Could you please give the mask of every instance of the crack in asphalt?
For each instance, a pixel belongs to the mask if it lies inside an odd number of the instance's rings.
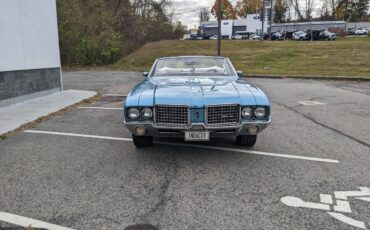
[[[291,107],[275,101],[272,102],[274,103],[292,111],[317,124],[324,128],[328,129],[337,133],[350,139],[354,141],[370,148],[370,144],[356,138],[350,135],[339,130],[324,124],[316,120],[308,115],[301,112],[297,110],[293,107]]]
[[[168,190],[171,183],[176,176],[178,168],[178,167],[175,154],[171,154],[172,158],[169,163],[169,165],[172,165],[172,168],[167,171],[165,175],[165,178],[164,183],[162,183],[159,189],[158,202],[154,204],[152,208],[147,212],[142,215],[138,218],[144,220],[145,223],[150,223],[149,218],[154,214],[158,212],[159,212],[159,218],[155,220],[161,220],[163,216],[164,208],[167,205],[168,201],[172,199],[172,195],[168,197]]]
[[[366,91],[365,92],[360,90],[355,90],[357,89],[350,88],[346,86],[338,85],[335,86],[335,87],[343,90],[347,90],[348,91],[357,93],[362,94],[368,96],[370,96],[370,90],[366,89]]]

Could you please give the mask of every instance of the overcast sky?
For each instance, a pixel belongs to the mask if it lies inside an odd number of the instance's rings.
[[[175,13],[174,20],[176,21],[180,21],[190,29],[190,28],[194,28],[194,26],[198,27],[199,25],[199,9],[205,7],[211,9],[215,1],[216,0],[172,0]],[[322,0],[315,0],[315,9],[313,13],[314,15],[312,16],[316,17],[320,15],[320,11],[322,3]],[[229,1],[233,3],[234,6],[236,1],[236,0],[231,0]],[[190,12],[188,11],[193,11],[191,10],[197,10],[194,12]],[[211,20],[214,19],[213,15]],[[304,2],[306,0],[300,0]],[[182,13],[184,12],[189,12],[187,13]]]
[[[198,9],[205,7],[211,9],[215,1],[216,0],[173,0],[173,5],[175,12],[175,21],[180,21],[190,29],[190,28],[194,28],[194,25],[199,26],[199,11]],[[196,12],[192,12],[181,14],[176,14],[190,11],[192,10],[197,10]]]

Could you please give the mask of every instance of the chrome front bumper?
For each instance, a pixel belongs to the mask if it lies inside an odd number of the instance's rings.
[[[246,121],[236,125],[226,125],[222,126],[212,125],[208,125],[208,126],[203,123],[194,123],[189,126],[158,126],[151,122],[127,122],[124,120],[125,125],[132,133],[137,135],[136,128],[140,126],[145,128],[145,136],[173,137],[184,137],[184,132],[193,130],[196,131],[209,131],[212,138],[216,136],[245,135],[254,135],[260,132],[264,129],[271,123],[271,119],[267,121]],[[252,133],[249,131],[251,127],[256,127],[258,128],[257,132]]]

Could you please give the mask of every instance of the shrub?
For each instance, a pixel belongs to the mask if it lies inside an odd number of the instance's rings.
[[[98,43],[94,38],[86,37],[81,39],[76,48],[76,59],[79,64],[84,65],[95,64],[98,56]]]
[[[122,45],[121,38],[120,34],[112,30],[106,30],[99,34],[98,41],[99,48],[98,46],[99,55],[96,61],[99,64],[110,64],[116,62],[121,56],[121,51]]]
[[[109,64],[113,63],[119,59],[121,55],[121,40],[119,34],[111,30],[106,30],[102,32],[96,37],[92,36],[82,38],[77,45],[76,50],[76,59],[78,63],[82,65],[101,64]]]

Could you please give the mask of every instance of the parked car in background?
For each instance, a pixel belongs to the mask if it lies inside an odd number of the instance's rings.
[[[236,32],[236,34],[237,36],[241,36],[242,39],[249,39],[250,34],[252,33],[248,32],[245,32],[240,31]]]
[[[306,31],[306,35],[304,39],[305,40],[313,40],[315,41],[320,40],[320,36],[319,36],[322,30],[308,30]]]
[[[361,29],[356,29],[354,33],[356,35],[367,35],[368,34],[368,30],[364,28],[359,28]]]
[[[210,36],[206,34],[197,34],[197,38],[195,39],[200,40],[206,40],[210,39]]]
[[[270,124],[270,102],[264,92],[255,86],[240,78],[243,73],[236,71],[228,58],[204,56],[180,56],[176,57],[159,58],[154,63],[151,71],[143,73],[145,80],[133,88],[127,97],[124,103],[123,121],[125,125],[132,133],[133,141],[136,147],[148,147],[152,145],[154,137],[177,137],[182,138],[186,141],[209,141],[211,137],[226,136],[236,136],[236,144],[249,147],[255,145],[257,138],[257,134]]]
[[[282,33],[278,32],[275,32],[271,34],[271,40],[284,40],[284,35]]]
[[[257,40],[261,39],[261,36],[255,34],[251,34],[249,37],[250,40]]]
[[[347,30],[347,35],[355,35],[355,33],[356,29],[352,28],[348,29]]]
[[[289,39],[287,40],[292,39],[293,39],[293,34],[298,31],[286,31],[282,33],[286,34],[285,35],[285,39]]]
[[[325,40],[332,41],[336,39],[336,34],[328,31],[329,30],[323,30],[325,31],[321,31],[319,35],[319,39],[321,40]]]
[[[214,35],[208,38],[211,40],[217,40],[218,38],[218,36],[216,35]]]
[[[307,33],[306,33],[303,31],[296,31],[298,32],[294,32],[292,35],[292,39],[295,40],[305,40],[306,38]]]
[[[231,39],[236,40],[240,40],[244,38],[240,35],[235,35],[231,37],[233,38]]]

